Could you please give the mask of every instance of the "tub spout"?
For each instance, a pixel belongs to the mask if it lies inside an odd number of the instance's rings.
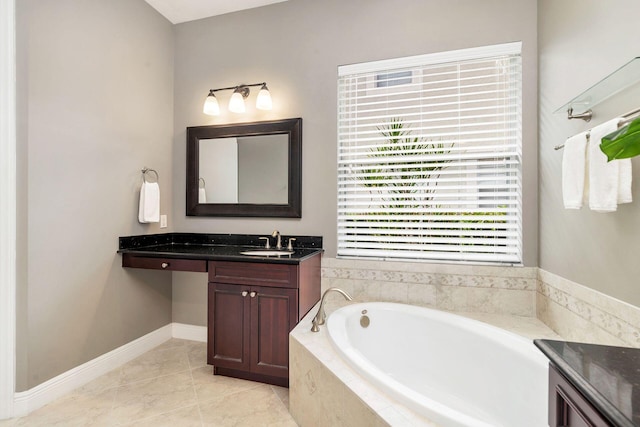
[[[318,311],[312,321],[312,325],[311,332],[319,332],[319,325],[325,325],[326,315],[324,309],[324,304],[326,296],[331,292],[335,292],[339,293],[344,296],[346,300],[351,301],[353,300],[351,296],[346,292],[338,288],[333,287],[326,290],[322,296],[320,304]]]

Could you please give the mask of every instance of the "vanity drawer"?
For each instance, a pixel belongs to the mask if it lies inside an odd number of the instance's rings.
[[[122,267],[126,267],[152,269],[179,271],[207,272],[207,261],[203,260],[194,260],[152,257],[147,257],[128,254],[123,254]]]
[[[208,266],[209,276],[209,282],[276,287],[294,288],[298,288],[298,266],[289,264],[251,263],[253,262],[223,262],[211,261]]]

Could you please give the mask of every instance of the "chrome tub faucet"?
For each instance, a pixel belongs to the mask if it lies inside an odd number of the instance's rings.
[[[324,325],[326,320],[326,315],[324,309],[324,305],[325,299],[328,294],[332,292],[336,292],[344,296],[347,301],[352,301],[353,299],[348,293],[336,287],[333,287],[326,290],[322,296],[320,304],[318,311],[312,321],[312,325],[311,332],[319,332],[319,325]]]

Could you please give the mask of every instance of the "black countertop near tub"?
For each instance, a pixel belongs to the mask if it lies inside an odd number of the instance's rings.
[[[534,340],[535,345],[545,354],[556,367],[601,413],[616,426],[640,426],[640,349],[550,340]]]
[[[240,254],[244,251],[265,249],[265,242],[259,237],[269,237],[265,235],[185,233],[165,233],[157,234],[119,237],[119,253],[150,257],[158,257],[180,259],[197,259],[227,261],[248,261],[293,264],[297,264],[301,261],[322,251],[322,237],[310,236],[282,236],[282,244],[285,249],[290,238],[295,238],[293,245],[294,250],[292,254],[273,256],[247,255]],[[276,238],[270,237],[271,248],[275,248]]]

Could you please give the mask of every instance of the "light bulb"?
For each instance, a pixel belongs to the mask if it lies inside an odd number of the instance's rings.
[[[229,111],[236,113],[245,113],[245,106],[244,99],[241,93],[236,89],[232,95],[229,102]]]
[[[212,90],[211,90],[205,101],[203,109],[203,113],[209,115],[215,116],[220,114],[220,110],[218,102]]]
[[[268,89],[265,82],[262,86],[258,94],[256,102],[256,108],[262,110],[272,110],[272,100]]]

